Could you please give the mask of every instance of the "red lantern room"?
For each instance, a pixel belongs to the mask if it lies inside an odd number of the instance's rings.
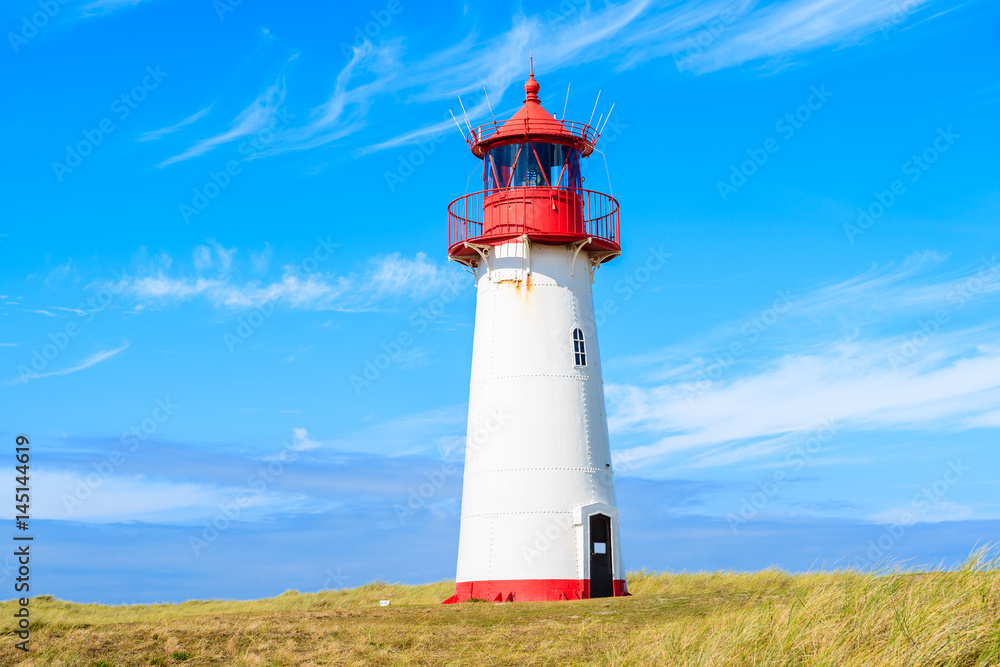
[[[473,266],[479,262],[480,253],[475,246],[496,246],[521,238],[550,245],[577,244],[598,264],[620,255],[618,202],[610,195],[583,189],[579,161],[593,152],[599,137],[597,130],[589,125],[556,119],[541,106],[538,97],[539,85],[532,72],[524,87],[526,95],[522,108],[503,124],[494,121],[472,129],[466,139],[473,153],[484,161],[484,190],[458,198],[449,204],[449,258]]]

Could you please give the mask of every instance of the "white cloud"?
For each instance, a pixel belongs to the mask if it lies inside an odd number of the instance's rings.
[[[81,12],[84,17],[90,17],[108,14],[121,9],[136,6],[145,0],[95,0],[81,7]]]
[[[26,375],[22,378],[14,382],[35,380],[47,377],[66,375],[84,370],[113,357],[129,347],[131,343],[125,342],[121,347],[110,350],[102,350],[88,357],[78,364],[69,368],[41,373],[34,373]]]
[[[530,48],[541,71],[546,74],[600,59],[624,69],[654,58],[675,58],[679,72],[700,74],[751,63],[774,69],[803,54],[822,48],[854,44],[880,31],[895,30],[932,0],[912,0],[902,12],[900,0],[792,0],[785,2],[714,0],[681,3],[630,0],[595,8],[589,3],[567,3],[537,15],[515,14],[508,29],[484,38],[476,31],[432,54],[407,60],[402,39],[387,39],[354,48],[347,63],[339,70],[324,101],[313,105],[303,124],[281,129],[255,157],[320,147],[353,134],[369,124],[369,111],[381,99],[397,110],[400,106],[446,100],[453,105],[456,95],[467,95],[466,105],[473,123],[483,122],[489,109],[482,89],[485,85],[498,112],[508,89],[524,80]],[[230,130],[197,143],[159,166],[201,155],[221,144],[263,129],[284,99],[284,82],[269,89],[238,117]],[[446,115],[433,123],[410,129],[360,149],[361,153],[418,143],[451,128],[452,120]]]
[[[34,519],[67,520],[100,523],[138,521],[172,523],[198,521],[220,515],[220,507],[239,499],[240,519],[246,520],[297,507],[306,499],[304,495],[265,491],[259,493],[249,488],[222,488],[203,483],[151,479],[141,475],[99,474],[92,469],[79,472],[55,470],[33,472],[32,481],[35,490],[32,507]],[[4,508],[0,513],[4,519],[13,519],[12,509]]]
[[[310,439],[306,428],[293,428],[293,441],[292,450],[297,451],[307,451],[321,447],[321,443]]]
[[[468,414],[467,405],[454,405],[416,413],[402,414],[390,420],[372,425],[352,432],[340,433],[335,438],[323,442],[333,450],[337,451],[370,453],[394,457],[412,455],[442,454],[455,455],[457,446],[464,453],[465,432]]]
[[[613,429],[668,433],[653,444],[629,449],[621,455],[632,461],[695,448],[733,443],[727,462],[761,454],[759,443],[749,448],[738,444],[757,438],[809,432],[826,420],[854,429],[927,427],[948,426],[955,429],[978,414],[1000,407],[1000,354],[983,354],[957,359],[937,369],[925,370],[916,367],[895,371],[886,362],[886,348],[877,345],[832,343],[827,349],[811,354],[791,354],[751,376],[710,388],[689,402],[680,388],[671,385],[645,389],[630,386],[628,396],[616,395],[617,409],[612,422]]]
[[[138,140],[141,142],[157,140],[164,136],[171,134],[185,127],[194,123],[209,113],[214,105],[210,105],[204,108],[173,125],[144,133]]]
[[[304,273],[292,265],[285,266],[281,278],[269,282],[259,280],[241,281],[229,274],[235,249],[225,249],[214,241],[205,246],[199,246],[194,253],[194,265],[197,275],[171,275],[163,265],[152,271],[142,267],[115,287],[136,300],[142,307],[200,299],[221,308],[248,308],[260,306],[268,301],[286,305],[296,309],[350,311],[376,310],[386,303],[407,299],[423,299],[460,287],[464,277],[457,269],[431,262],[423,252],[409,258],[397,253],[375,257],[369,261],[367,270],[360,274],[338,275],[320,272]],[[218,273],[213,276],[201,275],[210,268]]]
[[[906,526],[916,523],[937,523],[949,521],[990,520],[1000,517],[1000,512],[996,506],[976,506],[960,504],[946,500],[936,499],[933,503],[925,501],[923,505],[910,504],[891,508],[869,515],[866,519],[874,523],[883,524],[893,524]],[[915,493],[919,494],[919,490],[915,489]]]
[[[756,9],[728,30],[696,60],[698,70],[704,72],[740,65],[750,61],[769,58],[788,58],[823,47],[854,43],[874,33],[892,29],[895,20],[905,20],[905,14],[915,12],[930,0],[910,0],[906,5],[909,9],[904,13],[900,0],[794,0],[790,2],[766,4]]]
[[[995,345],[999,328],[994,320],[1000,266],[988,264],[965,273],[928,279],[926,273],[938,265],[940,257],[922,254],[892,270],[878,270],[798,297],[779,325],[795,331],[796,336],[776,336],[771,343],[725,366],[711,358],[712,349],[703,347],[694,362],[678,348],[625,361],[635,367],[648,366],[633,385],[608,385],[612,428],[619,439],[634,443],[619,453],[617,459],[631,466],[666,458],[692,466],[718,466],[766,456],[787,446],[794,438],[814,431],[823,423],[835,423],[839,430],[908,429],[963,429],[1000,426],[1000,346]],[[909,331],[888,334],[880,328],[921,313],[930,313]],[[935,326],[926,326],[939,315],[943,319]],[[733,338],[749,346],[749,338]],[[974,323],[978,313],[987,319]]]
[[[183,152],[160,163],[161,167],[202,155],[221,145],[255,134],[273,125],[277,113],[285,97],[285,80],[279,80],[262,93],[233,120],[229,129],[219,134],[199,141]]]
[[[206,245],[202,245],[196,246],[193,252],[193,259],[195,268],[200,272],[214,267],[223,275],[229,273],[232,263],[233,257],[238,251],[234,248],[227,249],[213,239],[209,239]]]
[[[273,253],[273,249],[269,244],[265,243],[264,249],[259,252],[251,250],[249,254],[253,271],[257,273],[263,273],[268,270]]]
[[[416,88],[415,101],[454,100],[455,96],[474,93],[473,106],[468,108],[474,124],[488,112],[481,90],[485,84],[496,107],[510,86],[523,80],[529,48],[534,48],[535,61],[546,74],[594,60],[616,61],[623,69],[648,60],[667,57],[675,58],[679,71],[701,74],[756,61],[777,64],[818,48],[855,43],[876,32],[892,29],[931,0],[915,0],[907,5],[909,13],[901,14],[899,0],[794,0],[790,2],[761,4],[752,0],[672,3],[635,0],[597,8],[573,4],[564,14],[515,15],[511,28],[488,40],[478,40],[476,34],[421,60],[401,65],[396,81],[404,88]],[[372,151],[419,142],[448,128],[452,120],[447,119],[378,143],[365,150]]]

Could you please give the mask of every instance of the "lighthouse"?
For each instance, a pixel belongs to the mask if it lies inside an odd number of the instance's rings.
[[[477,294],[459,544],[455,594],[445,602],[566,600],[626,595],[604,391],[592,292],[595,269],[620,254],[619,207],[613,196],[584,189],[579,162],[593,153],[599,134],[594,126],[555,118],[541,106],[532,67],[522,106],[512,118],[469,129],[467,140],[473,154],[483,161],[483,190],[457,198],[448,206],[449,258],[465,265],[475,277]]]

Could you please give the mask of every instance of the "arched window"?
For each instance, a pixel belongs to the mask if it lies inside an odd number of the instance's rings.
[[[587,366],[584,334],[580,328],[575,328],[573,331],[574,353],[575,357],[575,366]]]

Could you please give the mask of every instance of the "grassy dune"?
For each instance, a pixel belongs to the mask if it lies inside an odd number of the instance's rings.
[[[275,598],[246,602],[211,601],[166,605],[124,606],[79,605],[46,598],[32,599],[32,652],[27,656],[13,648],[12,602],[1,603],[0,665],[120,666],[133,665],[632,665],[646,667],[654,665],[1000,665],[1000,572],[996,562],[977,557],[957,571],[928,573],[900,572],[878,576],[848,572],[790,575],[775,571],[679,575],[638,572],[628,575],[632,597],[572,602],[439,605],[454,590],[451,581],[413,587],[376,583],[353,589],[309,594],[289,592]],[[390,608],[378,607],[379,599],[392,599]]]

